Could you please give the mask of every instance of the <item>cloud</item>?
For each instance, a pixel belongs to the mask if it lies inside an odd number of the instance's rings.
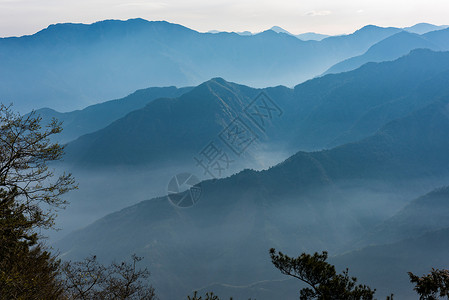
[[[306,13],[305,12],[305,16],[326,16],[331,14],[332,12],[329,10],[321,10],[319,11],[310,11]]]

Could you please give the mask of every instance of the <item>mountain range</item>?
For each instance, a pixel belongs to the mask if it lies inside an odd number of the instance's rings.
[[[97,131],[109,125],[114,121],[123,117],[132,111],[142,108],[153,100],[160,98],[169,98],[178,97],[192,88],[185,88],[168,87],[164,88],[150,88],[139,90],[121,99],[112,100],[89,106],[81,110],[77,110],[65,113],[61,113],[49,108],[36,109],[35,114],[40,116],[45,125],[54,118],[61,122],[63,130],[55,139],[59,143],[65,144],[83,135]]]
[[[145,201],[107,216],[61,240],[57,245],[65,259],[79,258],[93,252],[107,260],[136,253],[147,258],[160,294],[167,298],[179,298],[185,296],[194,286],[198,288],[220,282],[232,285],[244,285],[265,280],[281,279],[270,264],[267,251],[271,246],[290,252],[328,250],[332,253],[352,249],[343,247],[358,237],[375,230],[377,224],[394,215],[406,201],[404,195],[416,195],[436,187],[449,177],[449,159],[446,154],[449,149],[449,103],[447,99],[436,101],[403,117],[388,123],[375,134],[360,141],[318,152],[299,152],[283,162],[265,171],[246,170],[225,179],[205,181],[201,183],[201,199],[194,207],[183,209],[174,207],[163,197]],[[113,254],[103,249],[114,249]]]
[[[445,51],[449,50],[449,29],[445,29],[441,30],[435,31],[420,35],[404,31],[391,36],[379,42],[372,46],[362,55],[350,58],[338,63],[325,72],[325,74],[334,73],[339,73],[355,69],[369,62],[379,62],[393,60],[407,54],[412,50],[422,48],[431,49],[435,51]]]
[[[256,89],[215,78],[189,90],[178,98],[161,98],[133,111],[100,130],[80,137],[67,145],[66,161],[79,167],[92,167],[182,162],[188,162],[210,142],[219,139],[219,135],[237,116],[249,126],[258,138],[246,152],[244,157],[248,162],[257,161],[257,153],[264,150],[279,151],[292,154],[298,150],[318,150],[352,142],[371,135],[388,122],[423,107],[438,98],[449,96],[449,53],[418,50],[396,61],[377,64],[369,64],[351,72],[318,78],[299,85],[292,89],[280,86],[274,88]],[[262,131],[244,111],[262,91],[281,109],[281,116],[273,116]],[[71,126],[80,128],[79,121]],[[112,120],[112,115],[108,113],[108,120]],[[117,139],[122,142],[117,146]]]
[[[367,26],[349,35],[331,37],[318,41],[302,41],[292,36],[268,30],[255,35],[245,36],[234,33],[201,33],[176,24],[165,22],[151,22],[141,19],[132,19],[127,21],[108,20],[89,25],[68,23],[52,25],[30,36],[0,38],[0,97],[4,103],[15,102],[16,109],[27,112],[38,107],[47,107],[63,112],[78,109],[110,99],[116,99],[148,86],[192,86],[218,76],[240,83],[258,87],[273,86],[281,84],[291,86],[323,73],[326,69],[343,60],[363,53],[371,46],[402,29]]]
[[[312,33],[294,35],[278,26],[256,34],[218,32],[200,33],[177,24],[132,19],[127,21],[108,20],[88,25],[67,23],[53,25],[33,35],[0,39],[0,98],[27,113],[33,108],[46,124],[55,117],[63,123],[64,132],[53,140],[66,146],[64,160],[49,165],[54,172],[72,171],[80,187],[64,197],[71,205],[55,220],[63,230],[49,237],[61,260],[79,260],[93,254],[103,263],[129,258],[134,253],[145,258],[141,263],[152,272],[151,280],[160,299],[183,299],[195,290],[205,293],[212,290],[222,298],[297,299],[301,284],[280,274],[271,263],[267,250],[273,247],[291,256],[326,250],[339,272],[349,266],[350,274],[377,290],[377,298],[383,298],[392,293],[400,299],[414,296],[406,271],[422,274],[434,267],[448,268],[447,250],[449,234],[449,68],[449,35],[449,28],[425,23],[403,28],[366,26],[349,35],[329,36]],[[174,199],[192,200],[190,205],[174,205]],[[183,178],[191,178],[194,186],[180,186]]]

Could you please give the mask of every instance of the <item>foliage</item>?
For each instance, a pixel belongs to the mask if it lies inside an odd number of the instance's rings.
[[[447,297],[449,300],[449,270],[432,269],[430,273],[424,276],[420,277],[416,276],[411,272],[408,273],[410,278],[411,283],[416,284],[414,289],[420,296],[420,300],[434,300],[440,297]]]
[[[27,116],[22,116],[12,112],[11,108],[0,104],[0,277],[0,299],[58,299],[62,292],[58,276],[59,261],[48,252],[44,250],[44,246],[39,241],[35,229],[52,227],[54,218],[52,209],[61,208],[66,203],[59,196],[76,187],[72,176],[64,174],[53,180],[53,172],[49,170],[47,163],[61,159],[64,147],[50,142],[50,137],[61,131],[60,124],[54,121],[44,130],[40,124],[41,119],[32,113]]]
[[[76,188],[73,177],[69,174],[63,174],[54,180],[54,174],[48,167],[49,162],[60,160],[63,154],[63,146],[50,141],[51,136],[62,131],[61,124],[54,119],[45,129],[41,125],[41,118],[33,112],[26,116],[22,116],[13,112],[10,107],[0,104],[0,191],[14,195],[14,202],[10,207],[15,215],[23,215],[27,221],[32,223],[33,227],[41,227],[48,228],[52,226],[55,216],[51,209],[44,210],[40,204],[47,204],[47,207],[56,208],[64,207],[66,203],[60,196],[72,189]]]
[[[65,280],[63,284],[67,299],[132,299],[153,300],[157,299],[153,287],[148,284],[147,280],[150,275],[148,269],[137,269],[136,265],[142,258],[133,255],[131,263],[124,262],[118,263],[113,263],[106,267],[98,263],[96,256],[87,257],[83,262],[67,262],[63,264],[61,269]]]
[[[59,263],[50,253],[43,250],[41,245],[37,242],[37,235],[28,233],[32,228],[32,222],[27,221],[23,215],[14,213],[14,193],[6,193],[0,190],[0,299],[58,299],[63,292],[58,280],[58,271]]]
[[[346,299],[344,300],[353,299],[368,300],[373,299],[375,291],[365,285],[356,285],[357,278],[353,277],[349,277],[347,268],[342,274],[337,274],[334,266],[326,262],[327,257],[327,251],[321,254],[315,253],[312,255],[304,253],[296,258],[289,257],[281,252],[276,253],[276,250],[272,248],[270,251],[272,262],[276,268],[280,270],[282,274],[288,275],[298,279],[305,283],[310,287],[304,288],[300,291],[300,300],[317,299]]]

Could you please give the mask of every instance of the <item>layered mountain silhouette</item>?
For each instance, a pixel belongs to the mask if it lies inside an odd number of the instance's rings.
[[[365,193],[365,197],[350,201],[348,186],[363,186],[368,189],[385,185],[389,188],[379,188],[384,191],[412,190],[409,182],[428,180],[427,189],[435,185],[438,178],[447,178],[449,174],[449,101],[437,101],[404,117],[389,123],[374,135],[363,140],[327,150],[315,152],[299,152],[282,163],[264,171],[246,170],[225,179],[201,182],[202,198],[193,208],[181,209],[171,206],[165,197],[142,202],[101,219],[82,230],[70,235],[57,244],[65,258],[79,258],[94,252],[108,260],[113,253],[106,253],[101,249],[114,249],[114,257],[121,257],[134,252],[148,258],[160,294],[170,298],[178,298],[189,293],[189,289],[221,282],[233,285],[244,285],[263,280],[280,278],[269,262],[267,251],[270,247],[282,248],[286,251],[310,251],[324,249],[334,251],[350,240],[369,230],[385,216],[375,216],[377,212],[385,210],[385,206],[376,201],[372,194]],[[391,206],[398,197],[390,197]]]
[[[428,232],[421,235],[416,235],[408,239],[394,242],[389,244],[372,246],[337,257],[331,260],[336,265],[339,270],[344,270],[347,266],[352,274],[356,274],[359,281],[377,288],[377,296],[381,299],[392,294],[396,297],[403,299],[413,299],[419,297],[413,290],[414,285],[410,283],[407,272],[412,272],[418,276],[422,276],[428,274],[432,268],[446,269],[449,262],[447,255],[447,249],[449,246],[449,228],[444,228],[439,230]]]
[[[0,74],[0,97],[4,103],[14,102],[17,109],[28,111],[37,106],[50,108],[64,112],[77,109],[109,99],[120,98],[138,89],[150,86],[192,86],[218,76],[237,82],[254,86],[294,85],[322,73],[332,65],[344,59],[364,53],[369,47],[383,39],[396,33],[402,29],[367,26],[349,35],[327,38],[321,41],[302,41],[292,36],[270,30],[255,35],[245,36],[234,33],[200,33],[182,26],[165,22],[150,22],[138,18],[126,21],[107,20],[89,25],[79,24],[55,24],[33,35],[0,39]]]
[[[360,282],[376,288],[376,298],[384,298],[392,293],[397,297],[412,299],[416,297],[408,278],[407,272],[411,271],[418,275],[426,274],[433,268],[447,268],[448,260],[446,253],[448,245],[449,231],[447,218],[449,206],[449,187],[442,187],[412,201],[392,217],[374,228],[369,234],[365,234],[362,241],[371,245],[342,255],[338,255],[330,258],[330,262],[336,264],[337,271],[342,271],[349,267],[350,274],[356,276]],[[247,298],[257,296],[258,299],[291,298],[295,296],[302,285],[298,280],[286,278],[282,280],[267,280],[242,286],[216,283],[199,290],[204,293],[211,290],[220,295],[227,297],[238,294]],[[297,252],[287,254],[293,256],[301,254]],[[360,241],[352,246],[357,247],[361,245]]]
[[[404,31],[389,37],[370,47],[367,52],[362,55],[347,59],[333,66],[325,72],[325,74],[345,72],[348,71],[353,70],[369,62],[379,62],[393,60],[407,54],[414,49],[424,48],[439,51],[445,51],[449,50],[449,29],[442,30],[434,31],[420,35]]]
[[[305,41],[312,40],[316,41],[320,41],[328,37],[330,37],[330,35],[321,34],[312,32],[309,32],[295,35],[282,28],[278,26],[273,26],[273,27],[269,29],[278,33],[283,33],[294,36],[301,40]]]
[[[198,86],[178,98],[170,99],[159,99],[117,120],[103,129],[81,137],[68,145],[66,149],[67,155],[66,160],[78,166],[90,167],[118,165],[143,165],[158,162],[172,162],[189,161],[210,142],[219,138],[219,134],[229,126],[236,117],[240,117],[253,131],[258,138],[247,153],[249,159],[262,149],[281,149],[287,153],[295,153],[298,149],[309,150],[318,150],[344,144],[364,138],[379,130],[384,124],[449,95],[449,53],[442,53],[420,50],[395,61],[378,64],[369,64],[351,72],[314,79],[290,89],[282,86],[260,90],[228,82],[219,78],[213,79]],[[282,111],[282,115],[264,119],[267,123],[263,130],[245,113],[245,109],[263,91]]]
[[[143,108],[136,110],[117,120],[105,128],[94,133],[83,136],[68,145],[66,149],[67,155],[66,160],[84,166],[129,164],[142,165],[150,163],[170,163],[189,160],[210,142],[218,138],[219,134],[238,116],[255,131],[257,130],[251,120],[243,112],[257,94],[258,90],[227,82],[217,77],[174,99],[160,98],[150,103]],[[281,93],[291,93],[290,89],[283,87],[272,89]],[[122,141],[117,144],[117,140]]]
[[[86,134],[102,129],[114,121],[123,117],[130,112],[141,108],[153,100],[159,98],[169,98],[178,97],[192,88],[184,88],[168,87],[166,88],[151,88],[139,90],[124,98],[109,101],[87,107],[81,110],[77,110],[65,113],[61,113],[49,108],[38,109],[34,112],[41,117],[44,124],[49,122],[54,118],[62,122],[63,132],[54,137],[58,143],[66,143]]]
[[[60,214],[57,222],[65,231],[50,237],[62,260],[80,260],[94,253],[101,262],[122,261],[134,253],[145,258],[141,263],[152,271],[151,281],[161,299],[183,299],[194,290],[205,292],[212,290],[222,298],[256,298],[260,300],[297,298],[302,285],[281,275],[271,264],[267,250],[273,247],[291,256],[326,250],[339,272],[346,268],[363,283],[376,288],[378,299],[394,293],[396,298],[415,298],[406,271],[422,274],[434,267],[448,268],[449,235],[449,51],[449,27],[423,23],[404,28],[366,26],[349,35],[329,36],[313,33],[294,35],[278,26],[259,33],[198,32],[177,24],[132,19],[126,21],[108,20],[91,24],[56,24],[29,36],[0,38],[0,102],[14,104],[14,109],[28,114],[34,108],[45,124],[56,118],[63,123],[64,132],[53,140],[65,145],[64,160],[51,163],[49,167],[57,174],[68,169],[78,180],[80,188],[64,197],[72,205]]]
[[[408,239],[445,228],[449,228],[448,214],[449,210],[449,187],[444,187],[435,190],[412,201],[400,211],[390,218],[372,230],[369,234],[365,235],[356,245],[383,244],[387,244],[398,241]]]
[[[406,31],[418,34],[424,34],[428,32],[445,29],[449,27],[448,25],[440,25],[440,26],[427,23],[419,23],[409,27],[405,27],[404,30],[406,30]]]

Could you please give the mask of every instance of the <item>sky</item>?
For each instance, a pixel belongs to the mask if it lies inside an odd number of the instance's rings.
[[[212,30],[229,31],[246,31],[259,32],[277,25],[295,34],[307,32],[316,32],[326,34],[339,34],[350,33],[368,24],[383,26],[406,27],[422,22],[444,25],[449,24],[449,0],[443,0],[339,0],[156,0],[152,1],[142,0],[125,1],[121,0],[0,0],[0,37],[32,34],[52,24],[69,22],[80,23],[90,23],[107,19],[119,19],[123,20],[140,17],[149,20],[164,20],[182,25],[201,32]]]

